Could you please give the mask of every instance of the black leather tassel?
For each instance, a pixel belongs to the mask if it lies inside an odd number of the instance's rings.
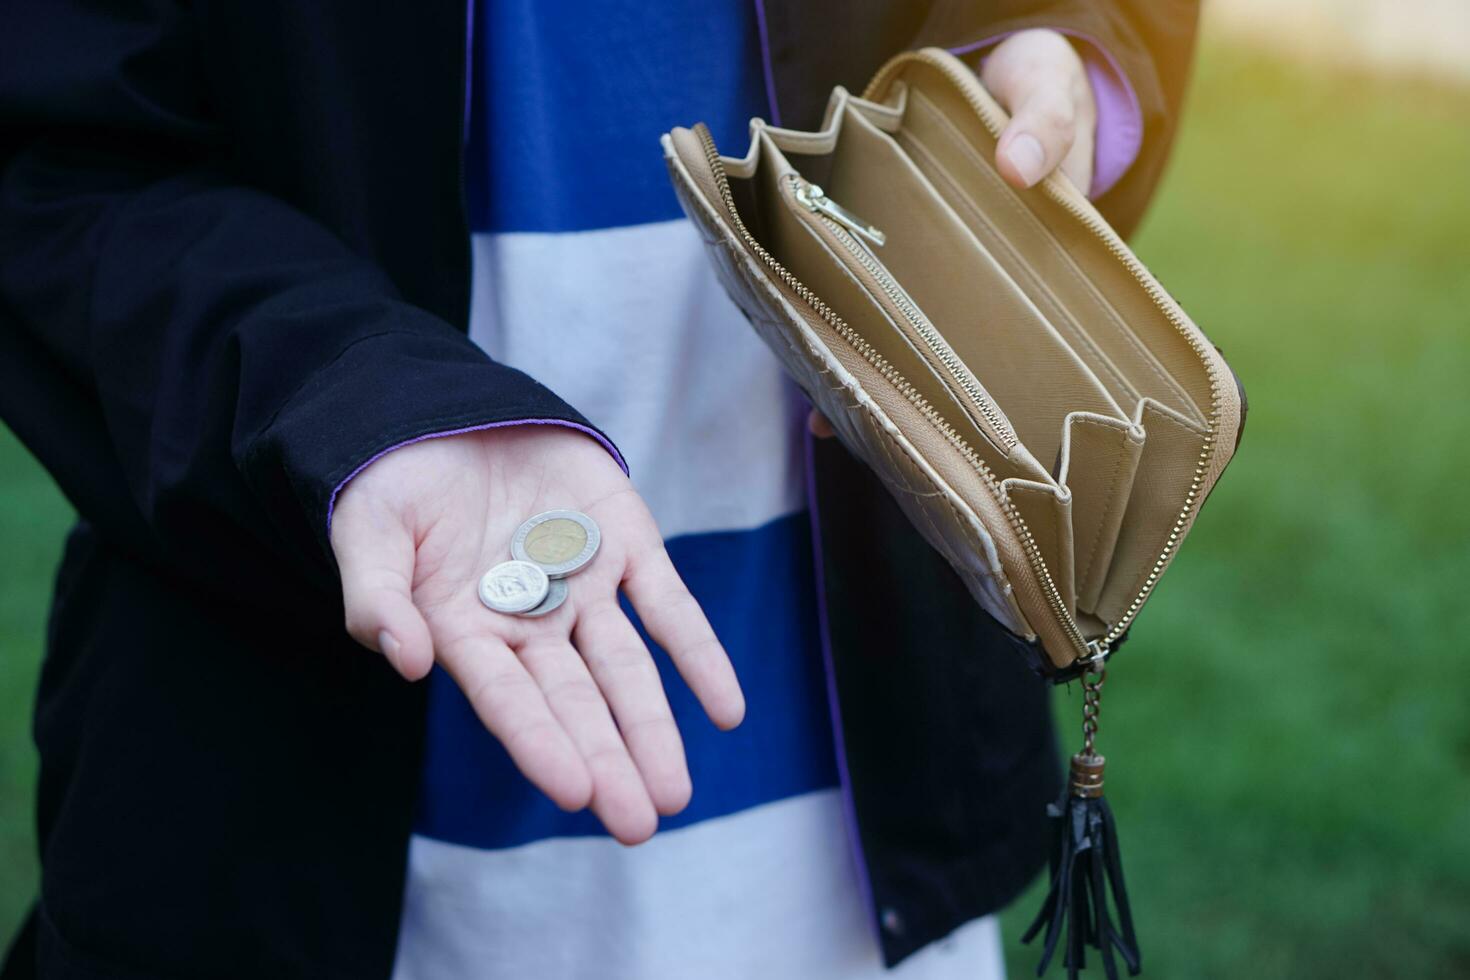
[[[1059,945],[1064,947],[1063,962],[1069,980],[1075,980],[1086,966],[1085,949],[1090,946],[1099,952],[1107,980],[1118,980],[1118,959],[1122,960],[1131,976],[1138,976],[1142,966],[1125,884],[1114,818],[1103,793],[1104,758],[1094,750],[1102,675],[1099,669],[1094,682],[1091,671],[1083,675],[1085,749],[1072,757],[1069,784],[1062,797],[1048,808],[1048,815],[1057,822],[1051,862],[1051,885],[1041,911],[1021,939],[1028,944],[1045,927],[1038,977],[1044,975]]]

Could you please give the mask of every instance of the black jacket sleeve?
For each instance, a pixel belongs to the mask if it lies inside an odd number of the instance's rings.
[[[935,0],[912,46],[961,47],[1006,33],[1031,28],[1052,28],[1096,42],[1118,62],[1138,99],[1143,118],[1144,138],[1138,157],[1119,182],[1094,203],[1125,237],[1136,227],[1161,176],[1174,137],[1189,72],[1199,14],[1198,0],[991,0]]]
[[[326,522],[333,489],[354,469],[386,448],[420,435],[515,418],[586,421],[538,382],[487,358],[459,329],[404,300],[384,271],[284,200],[228,178],[229,134],[213,123],[194,65],[189,5],[153,0],[92,3],[14,1],[0,12],[0,414],[50,470],[86,521],[141,556],[220,589],[259,588],[259,579],[332,581]]]

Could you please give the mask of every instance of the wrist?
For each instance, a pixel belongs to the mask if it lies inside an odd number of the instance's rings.
[[[583,439],[600,447],[626,475],[629,469],[616,446],[603,434],[591,426],[573,420],[545,418],[541,419],[520,419],[489,422],[420,435],[395,444],[377,453],[352,470],[333,490],[326,514],[326,532],[330,539],[333,519],[340,503],[341,496],[351,483],[375,463],[389,455],[412,446],[440,439],[470,436],[489,438],[490,434],[511,430],[521,430],[526,434]]]

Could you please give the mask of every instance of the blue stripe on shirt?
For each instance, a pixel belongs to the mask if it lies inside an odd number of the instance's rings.
[[[658,136],[672,127],[705,120],[722,146],[744,147],[749,118],[766,112],[758,35],[752,3],[721,2],[657,4],[620,0],[578,4],[566,16],[550,16],[537,0],[497,0],[491,11],[480,10],[472,40],[474,51],[471,96],[481,108],[472,112],[466,156],[469,214],[472,231],[569,231],[632,225],[675,218],[681,215],[660,156]]]
[[[691,805],[681,814],[661,820],[662,829],[680,827],[838,783],[812,594],[813,579],[807,514],[799,513],[751,530],[688,535],[669,541],[667,550],[730,652],[747,698],[747,718],[735,732],[719,733],[707,719],[663,652],[655,650],[656,662],[685,743],[695,789]],[[591,812],[563,813],[518,773],[502,747],[486,731],[453,681],[437,669],[432,676],[430,720],[416,833],[480,849],[508,847],[550,837],[606,834]]]

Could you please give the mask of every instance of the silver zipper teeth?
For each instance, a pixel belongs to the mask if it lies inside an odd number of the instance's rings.
[[[817,217],[838,239],[846,250],[868,271],[933,353],[941,362],[997,435],[1008,452],[1020,442],[1011,425],[977,383],[952,349],[881,264],[851,235],[836,221],[818,212]],[[799,181],[799,177],[792,174],[790,180]]]
[[[1210,377],[1211,407],[1201,452],[1189,490],[1161,554],[1155,561],[1141,589],[1120,618],[1097,643],[1106,651],[1125,633],[1153,590],[1183,536],[1192,516],[1202,502],[1201,493],[1216,449],[1223,399],[1222,381],[1207,352],[1203,341],[1190,329],[1182,311],[1152,278],[1142,264],[1100,220],[1060,193],[1049,180],[1041,186],[1045,194],[1080,222],[1120,261],[1203,363]],[[998,139],[1004,123],[970,91],[971,84],[979,84],[974,79],[961,77],[949,64],[920,55],[920,59],[940,72],[954,85],[994,137]],[[867,98],[888,83],[892,69],[884,69],[870,84],[862,97]]]
[[[1072,640],[1080,658],[1095,657],[1099,651],[1090,647],[1065,604],[1029,527],[1001,488],[992,470],[950,423],[941,416],[921,393],[874,348],[762,246],[747,229],[737,210],[717,148],[707,127],[702,122],[693,128],[701,142],[724,205],[743,241],[777,277],[805,302],[915,407],[967,461],[983,479],[1020,538],[1028,559],[1042,586],[1042,591],[1068,638]]]

